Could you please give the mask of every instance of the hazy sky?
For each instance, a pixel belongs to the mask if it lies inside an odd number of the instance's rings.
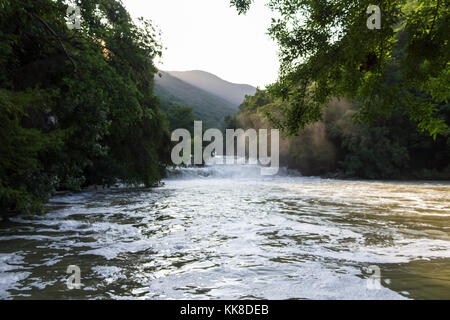
[[[224,79],[232,82],[249,84],[262,87],[276,80],[279,65],[276,45],[266,33],[271,21],[271,11],[264,6],[265,0],[256,0],[248,14],[239,16],[234,8],[230,8],[228,0],[122,0],[124,4],[133,17],[142,16],[153,20],[163,33],[162,38],[164,47],[166,47],[162,61],[158,66],[162,70],[173,71],[202,70],[210,72]]]

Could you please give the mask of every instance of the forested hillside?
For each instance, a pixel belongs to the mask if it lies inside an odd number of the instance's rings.
[[[159,102],[153,93],[154,76],[157,71],[152,60],[161,54],[156,32],[150,22],[141,20],[136,24],[118,0],[88,0],[77,2],[81,10],[80,28],[69,28],[66,22],[67,3],[60,0],[0,0],[0,138],[0,206],[2,215],[17,212],[35,212],[42,209],[42,205],[55,190],[78,190],[84,186],[95,184],[106,185],[120,180],[125,183],[149,186],[156,185],[164,173],[165,165],[170,158],[169,135],[157,107]]]
[[[161,71],[161,77],[156,75],[155,94],[163,101],[162,108],[165,108],[165,103],[163,103],[168,101],[183,106],[192,107],[196,120],[202,120],[204,127],[223,128],[223,121],[225,116],[235,114],[237,110],[231,103],[219,97],[213,95],[201,89],[187,83],[165,72]]]
[[[235,105],[237,109],[240,104],[244,101],[246,95],[253,95],[256,91],[255,87],[245,84],[237,84],[226,81],[213,74],[198,70],[193,71],[186,71],[182,72],[176,71],[169,71],[168,73],[190,84],[221,98]]]
[[[355,122],[355,117],[361,107],[343,100],[334,99],[328,105],[320,122],[308,125],[305,129],[299,130],[295,136],[284,136],[280,142],[280,163],[284,166],[298,170],[304,175],[320,175],[329,177],[348,178],[381,179],[435,179],[450,180],[450,137],[439,135],[434,139],[428,134],[420,131],[415,123],[406,116],[398,112],[393,114],[389,119],[378,118],[370,124],[363,122]],[[279,99],[274,98],[266,91],[259,91],[254,96],[248,97],[240,107],[240,111],[235,117],[229,118],[227,127],[252,128],[259,129],[273,126],[267,118],[267,109],[276,114],[287,105]],[[440,114],[450,123],[450,107],[447,105],[440,108]]]

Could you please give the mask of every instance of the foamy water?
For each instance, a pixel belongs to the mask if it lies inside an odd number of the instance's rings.
[[[52,299],[83,298],[106,299],[112,298],[169,299],[379,299],[450,298],[450,184],[433,182],[423,183],[344,181],[302,177],[292,171],[280,170],[279,176],[261,177],[258,167],[236,166],[174,169],[163,186],[152,190],[118,188],[106,191],[62,195],[52,199],[45,216],[22,216],[0,223],[0,298],[44,298]],[[69,265],[79,266],[81,271],[81,290],[68,290],[66,269]],[[365,271],[368,266],[380,267],[380,290],[370,290],[367,285],[370,275]]]

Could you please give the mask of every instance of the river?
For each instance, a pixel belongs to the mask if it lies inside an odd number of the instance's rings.
[[[72,194],[60,194],[50,201],[47,214],[40,216],[19,216],[0,223],[0,299],[433,299],[450,299],[450,182],[418,182],[346,181],[304,177],[284,170],[276,177],[260,177],[258,167],[236,165],[181,169],[172,172],[161,187],[150,190],[118,188]],[[70,264],[80,269],[80,289],[69,290],[67,269]]]

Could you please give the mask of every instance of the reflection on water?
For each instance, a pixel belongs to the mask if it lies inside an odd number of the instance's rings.
[[[165,181],[165,185],[152,191],[119,189],[54,197],[45,216],[22,216],[0,223],[0,298],[67,299],[73,298],[222,299],[411,299],[450,298],[450,185],[446,183],[406,183],[343,181],[305,178],[286,173],[275,177],[259,177],[259,171],[234,167],[186,168]],[[78,265],[81,270],[82,290],[67,290],[68,265]],[[366,268],[372,265],[379,266],[381,273],[381,290],[368,290]]]

